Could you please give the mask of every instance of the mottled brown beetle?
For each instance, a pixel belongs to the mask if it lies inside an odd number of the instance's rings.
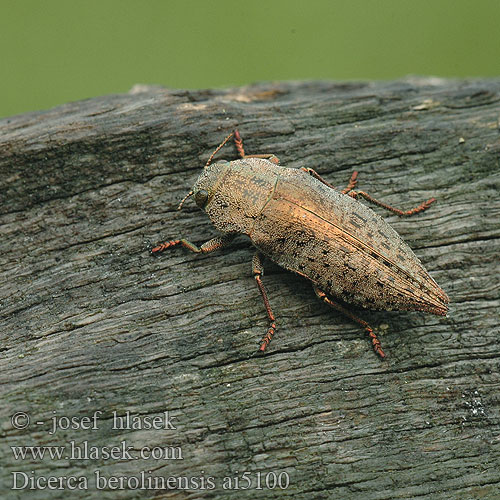
[[[279,265],[310,280],[318,297],[365,328],[379,357],[385,357],[378,338],[368,324],[334,301],[331,297],[369,309],[386,310],[416,310],[438,315],[447,315],[449,299],[446,294],[429,275],[413,252],[397,233],[380,217],[369,208],[357,201],[359,197],[399,215],[412,215],[427,209],[435,199],[431,198],[412,210],[402,211],[381,202],[361,191],[355,191],[357,172],[353,172],[347,187],[339,192],[311,168],[292,169],[280,166],[277,156],[267,154],[246,155],[239,133],[236,129],[221,144],[210,157],[193,188],[179,205],[179,210],[187,198],[193,195],[198,206],[206,212],[213,224],[224,235],[213,238],[199,247],[183,238],[160,244],[151,250],[155,254],[179,244],[196,253],[208,253],[226,246],[236,234],[247,234],[257,249],[252,261],[253,273],[262,296],[269,320],[269,329],[260,342],[260,351],[264,351],[269,344],[276,329],[275,318],[262,282],[263,271],[262,260],[263,254]],[[233,136],[241,160],[211,163],[214,156]]]

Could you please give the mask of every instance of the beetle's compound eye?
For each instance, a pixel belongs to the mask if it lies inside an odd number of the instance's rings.
[[[207,202],[208,198],[208,193],[206,190],[202,189],[198,191],[194,194],[196,204],[201,208],[203,208]]]

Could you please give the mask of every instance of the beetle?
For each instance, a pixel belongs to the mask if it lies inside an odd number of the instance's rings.
[[[427,209],[436,199],[432,198],[409,210],[403,211],[386,204],[361,191],[355,191],[358,172],[354,171],[346,188],[339,191],[311,168],[303,167],[299,169],[280,166],[278,158],[270,154],[246,155],[240,133],[236,130],[225,138],[209,158],[192,189],[179,204],[179,211],[190,196],[194,196],[195,202],[208,216],[216,229],[223,233],[199,246],[183,238],[165,242],[154,247],[151,251],[155,255],[167,249],[180,245],[195,253],[209,253],[227,246],[236,234],[246,234],[257,249],[252,261],[252,271],[263,299],[270,326],[260,342],[259,352],[264,352],[276,331],[276,320],[262,281],[264,256],[286,269],[294,272],[311,281],[316,295],[323,301],[361,325],[368,334],[375,352],[382,358],[386,356],[376,335],[369,324],[352,313],[344,304],[350,304],[376,310],[414,310],[442,316],[447,315],[449,298],[428,273],[413,252],[393,228],[372,210],[360,202],[360,198],[401,216],[417,214]],[[214,156],[233,136],[240,160],[212,162]]]

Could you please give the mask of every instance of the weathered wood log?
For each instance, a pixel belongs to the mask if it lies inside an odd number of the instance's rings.
[[[128,94],[93,99],[0,120],[0,242],[2,498],[20,498],[27,489],[12,490],[15,470],[18,488],[28,482],[30,498],[220,498],[232,493],[239,498],[432,499],[492,499],[500,496],[500,377],[499,294],[500,80],[455,81],[417,78],[385,83],[271,83],[227,90],[189,91],[137,86]],[[201,257],[177,248],[154,259],[147,250],[151,244],[182,236],[201,243],[216,233],[191,200],[180,213],[175,208],[220,140],[237,125],[249,153],[276,153],[284,166],[311,166],[332,183],[343,187],[354,169],[359,171],[359,188],[395,206],[408,209],[433,196],[439,201],[427,211],[405,220],[375,208],[402,235],[452,300],[448,319],[416,313],[355,311],[375,327],[389,358],[378,360],[360,327],[318,301],[307,281],[267,263],[264,281],[277,317],[278,331],[265,356],[253,356],[268,321],[251,272],[252,247],[240,236],[230,249]],[[96,447],[98,456],[49,458],[17,457],[11,446],[71,445]],[[167,429],[113,429],[113,411],[118,415],[162,416],[169,410]],[[137,454],[142,447],[163,447],[165,455],[157,460],[102,455],[104,446],[119,446],[123,440]],[[87,491],[49,490],[44,479],[50,476],[80,476],[88,479]],[[78,417],[69,429],[50,434],[53,417]],[[239,492],[223,478],[241,476],[240,487],[247,486],[245,471],[253,486]],[[274,475],[289,476],[288,489],[270,489]],[[112,477],[142,477],[143,482],[110,483]],[[237,158],[233,144],[219,153],[220,158]],[[25,411],[31,420],[25,429],[23,414],[12,425],[11,415]],[[182,476],[199,478],[186,491]],[[256,490],[258,474],[265,490]]]

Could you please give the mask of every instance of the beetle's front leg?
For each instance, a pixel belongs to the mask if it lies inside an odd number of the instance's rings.
[[[259,351],[264,352],[271,340],[276,330],[275,317],[272,311],[262,280],[263,273],[262,256],[261,252],[256,252],[252,261],[252,269],[255,279],[264,302],[270,325],[266,334],[261,338]]]
[[[279,165],[279,159],[276,155],[272,154],[253,154],[249,155],[245,154],[242,140],[238,130],[236,129],[234,132],[234,139],[239,155],[242,159],[245,158],[261,158],[266,159],[274,164]]]
[[[180,245],[195,253],[210,253],[226,246],[234,239],[235,235],[233,234],[226,234],[228,235],[218,236],[213,238],[199,246],[185,239],[172,240],[167,242],[162,243],[151,249],[151,252],[154,256],[169,248]]]
[[[365,328],[371,340],[374,351],[382,358],[386,356],[381,347],[381,344],[373,330],[368,323],[361,319],[356,316],[347,309],[338,304],[329,298],[326,293],[321,290],[314,283],[313,287],[316,294],[320,299],[333,308],[337,310],[345,315]]]

